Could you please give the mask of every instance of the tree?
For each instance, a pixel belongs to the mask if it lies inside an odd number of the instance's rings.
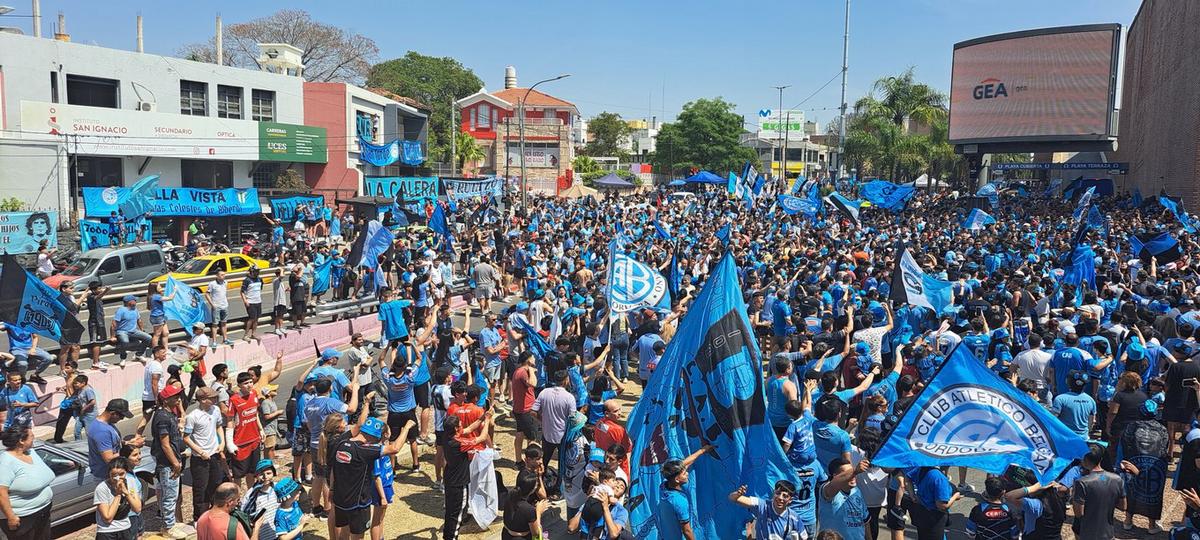
[[[258,43],[285,43],[301,49],[305,80],[321,82],[344,82],[362,84],[380,50],[372,39],[331,25],[315,21],[303,10],[284,9],[266,17],[227,26],[223,31],[224,64],[251,69],[262,69],[257,60],[260,54]],[[215,37],[206,42],[186,45],[179,52],[180,56],[190,60],[215,63]]]
[[[600,171],[601,169],[600,165],[592,158],[588,156],[581,155],[576,157],[572,162],[572,167],[576,174],[582,175]]]
[[[910,67],[901,75],[881,78],[874,83],[872,92],[857,102],[855,106],[856,112],[868,116],[881,116],[889,119],[905,133],[909,132],[908,122],[912,120],[928,125],[947,115],[946,95],[925,84],[915,81],[914,68]]]
[[[5,212],[18,212],[24,210],[26,207],[25,203],[21,199],[14,197],[11,197],[0,200],[0,211]]]
[[[483,87],[482,81],[470,70],[453,58],[427,56],[409,50],[404,57],[386,61],[373,66],[367,79],[367,86],[382,89],[423,102],[431,108],[429,136],[428,140],[430,159],[434,161],[450,161],[450,146],[451,116],[455,114],[451,103],[476,92]]]
[[[275,189],[286,190],[300,192],[307,192],[311,189],[305,182],[297,170],[289,168],[282,171],[275,177],[273,185]]]
[[[584,151],[589,156],[605,156],[618,157],[624,159],[628,154],[626,147],[629,141],[630,127],[617,113],[603,112],[588,121],[588,129],[589,139]]]
[[[742,117],[734,112],[734,105],[718,97],[713,99],[701,99],[685,104],[675,122],[663,124],[658,134],[655,153],[650,156],[650,162],[660,173],[671,174],[697,168],[710,170],[719,173],[731,170],[740,170],[746,161],[757,159],[754,150],[740,145],[739,138],[743,131]]]
[[[458,132],[455,137],[456,143],[456,153],[455,172],[465,169],[468,163],[473,163],[485,159],[486,155],[483,150],[469,133],[463,132]]]

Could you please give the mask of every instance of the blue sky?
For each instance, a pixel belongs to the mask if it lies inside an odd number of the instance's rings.
[[[685,102],[702,97],[724,96],[752,123],[757,109],[778,107],[777,85],[792,85],[784,94],[784,108],[796,106],[823,124],[835,116],[840,99],[840,73],[844,3],[840,0],[764,0],[755,2],[700,0],[527,1],[517,0],[489,2],[459,0],[394,2],[366,1],[287,2],[288,7],[308,10],[315,18],[374,38],[381,50],[380,59],[399,57],[411,49],[427,55],[454,57],[473,70],[490,90],[502,88],[504,66],[515,65],[522,85],[565,72],[573,76],[538,88],[577,104],[586,118],[607,110],[628,118],[673,117]],[[1116,22],[1128,27],[1136,13],[1139,0],[852,0],[847,101],[851,102],[868,92],[874,80],[915,66],[918,78],[948,92],[952,44],[958,41],[996,33],[1049,26]],[[135,15],[144,15],[146,52],[172,55],[184,44],[209,39],[217,13],[229,24],[268,15],[283,4],[256,0],[198,2],[109,0],[42,1],[43,35],[50,35],[57,11],[64,11],[73,41],[117,48],[134,49]],[[0,17],[0,25],[21,26],[31,34],[28,17]],[[16,9],[13,15],[29,15],[29,0],[0,0]]]

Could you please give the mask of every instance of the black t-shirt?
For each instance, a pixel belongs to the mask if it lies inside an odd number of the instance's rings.
[[[1119,407],[1118,413],[1112,421],[1113,431],[1110,435],[1110,440],[1118,440],[1124,428],[1128,423],[1141,419],[1141,413],[1140,409],[1142,405],[1148,398],[1146,394],[1138,388],[1132,391],[1121,391],[1116,393],[1110,401],[1110,403],[1116,403]]]
[[[835,351],[841,351],[845,344],[845,332],[841,330],[826,332],[822,332],[816,335],[813,339],[815,344],[824,343],[831,349]]]
[[[1200,363],[1193,359],[1179,362],[1170,366],[1166,374],[1166,387],[1164,407],[1170,409],[1193,411],[1198,407],[1196,394],[1193,388],[1183,385],[1184,381],[1190,379],[1200,379]]]
[[[535,506],[526,501],[519,501],[511,511],[504,511],[503,521],[504,529],[502,536],[502,540],[525,538],[531,538],[531,534],[530,523],[534,522],[537,516]],[[509,531],[526,534],[512,535]]]
[[[1197,437],[1185,444],[1182,453],[1178,476],[1179,482],[1175,489],[1181,490],[1190,488],[1193,489],[1200,489],[1200,467],[1196,467],[1196,462],[1200,457],[1200,437]]]
[[[167,409],[159,408],[153,412],[150,425],[152,438],[151,447],[151,455],[155,460],[158,468],[170,468],[171,462],[167,459],[160,441],[162,435],[166,434],[177,461],[179,462],[184,443],[178,424],[178,417]]]
[[[449,441],[443,445],[443,452],[445,460],[445,465],[443,474],[445,485],[449,487],[459,487],[469,485],[470,469],[470,459],[467,453],[462,450],[460,442],[451,436]]]
[[[303,278],[293,275],[289,276],[290,295],[290,299],[293,303],[298,302],[305,302],[307,295],[307,284]]]
[[[351,510],[370,506],[372,502],[372,493],[375,489],[374,480],[374,463],[381,455],[382,447],[378,444],[346,439],[334,446],[333,453],[329,458],[333,475],[332,504],[340,510]]]
[[[98,320],[103,322],[104,316],[103,295],[89,293],[86,297],[87,310],[88,309],[90,319],[94,321]]]

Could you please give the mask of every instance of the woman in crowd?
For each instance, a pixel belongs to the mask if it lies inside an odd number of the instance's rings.
[[[5,450],[0,456],[0,529],[9,539],[34,540],[49,540],[51,531],[50,522],[51,508],[54,496],[51,486],[56,476],[38,454],[31,451],[34,439],[32,430],[28,425],[16,424],[6,428],[0,438]]]

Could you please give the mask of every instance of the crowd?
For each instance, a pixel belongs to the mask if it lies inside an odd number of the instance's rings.
[[[382,336],[353,335],[348,350],[325,349],[291,389],[274,386],[284,366],[233,373],[223,364],[207,365],[206,354],[227,343],[228,292],[220,274],[205,293],[214,316],[170,357],[162,290],[152,287],[145,301],[152,327],[144,332],[135,296],[125,298],[110,327],[103,326],[103,288],[78,295],[96,343],[115,339],[146,364],[138,427],[121,434],[116,423],[134,416],[125,399],[101,399],[77,367],[78,345],[65,344],[57,360],[68,382],[53,441],[61,441],[74,418],[76,440],[87,435],[90,473],[102,481],[95,494],[98,538],[137,538],[151,490],[166,534],[172,537],[293,539],[312,519],[324,521],[330,538],[382,538],[384,518],[406,471],[432,461],[445,510],[441,538],[453,540],[468,519],[485,525],[499,519],[502,538],[543,538],[545,516],[557,513],[580,538],[631,538],[630,467],[639,467],[619,396],[648,383],[696,293],[725,251],[735,260],[751,326],[763,353],[765,415],[800,482],[778,481],[768,497],[749,494],[745,485],[727,494],[728,507],[697,509],[686,494],[690,465],[721,448],[705,447],[661,465],[662,499],[650,502],[659,539],[696,538],[691,521],[703,512],[741,512],[753,538],[902,539],[908,526],[922,539],[942,539],[950,525],[949,508],[965,496],[979,500],[965,519],[966,533],[978,539],[1059,538],[1068,527],[1080,538],[1114,538],[1118,509],[1128,530],[1143,515],[1152,534],[1179,520],[1175,535],[1193,534],[1200,526],[1200,430],[1197,379],[1200,375],[1200,277],[1191,258],[1200,247],[1161,206],[1134,207],[1126,195],[1094,199],[1108,224],[1079,234],[1073,204],[1060,198],[1005,194],[991,211],[998,222],[978,230],[961,226],[966,209],[951,196],[919,194],[900,213],[864,207],[857,223],[832,209],[812,218],[779,209],[770,183],[756,201],[729,200],[722,189],[672,201],[663,192],[566,201],[533,197],[530,208],[502,214],[487,201],[463,201],[436,209],[447,214],[453,237],[422,228],[398,228],[374,268],[357,266],[349,238],[368,229],[305,211],[293,227],[327,240],[290,243],[277,257],[284,269],[268,285],[257,272],[244,279],[239,295],[248,313],[261,313],[262,287],[274,287],[274,327],[303,326],[322,267],[330,268],[332,298],[378,297]],[[962,347],[1089,442],[1090,450],[1054,482],[1038,483],[1030,471],[1014,468],[972,487],[965,468],[881,469],[870,460],[916,397],[955,347]],[[31,413],[40,400],[31,384],[55,359],[9,323],[10,369],[0,395],[6,452],[0,456],[0,527],[12,538],[49,538],[50,472],[32,448]],[[681,281],[670,308],[610,314],[606,273],[611,241],[618,237],[635,258]],[[953,304],[942,312],[891,301],[892,273],[903,244],[926,272],[953,283]],[[1063,283],[1063,258],[1081,241],[1095,249],[1095,288]],[[1130,235],[1168,230],[1178,238],[1180,256],[1162,262],[1130,246]],[[450,309],[451,288],[457,276],[467,277],[471,305],[461,314]],[[1177,491],[1188,507],[1183,516],[1162,516],[1165,490]],[[132,472],[146,453],[156,465],[152,487]],[[181,473],[190,470],[192,509],[180,507]],[[512,448],[495,447],[497,427],[516,432]],[[292,457],[290,470],[276,470],[285,447]],[[412,210],[429,220],[436,210],[430,204]],[[497,470],[515,468],[508,486]],[[472,329],[472,312],[484,320]]]

